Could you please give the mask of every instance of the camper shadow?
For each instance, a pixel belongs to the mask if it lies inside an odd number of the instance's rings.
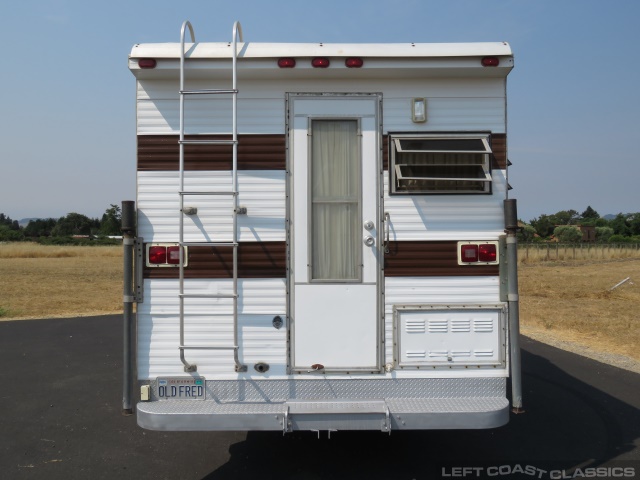
[[[229,462],[202,478],[208,480],[232,478],[294,478],[307,479],[342,478],[387,479],[407,478],[411,479],[452,477],[453,468],[470,467],[477,469],[465,478],[491,478],[487,473],[500,474],[501,478],[555,478],[562,471],[571,472],[576,468],[634,467],[638,472],[638,462],[630,463],[631,452],[640,437],[640,411],[633,406],[567,373],[546,358],[523,350],[522,354],[524,394],[526,413],[512,416],[507,426],[490,430],[410,431],[387,434],[375,432],[333,432],[329,440],[326,432],[321,432],[319,440],[314,432],[296,432],[285,435],[273,432],[249,432],[244,441],[231,445]],[[593,376],[599,376],[598,366],[615,371],[612,367],[585,360],[593,369]],[[506,475],[507,470],[514,470],[529,468],[530,475]],[[619,369],[619,375],[637,375]],[[556,349],[542,345],[543,351]],[[533,343],[525,339],[525,347]]]

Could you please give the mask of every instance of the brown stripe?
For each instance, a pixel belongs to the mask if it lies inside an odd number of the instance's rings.
[[[389,166],[389,135],[383,135],[382,141],[383,147],[382,155],[383,161],[383,170],[388,170]]]
[[[238,140],[238,170],[284,170],[286,162],[285,136],[281,134],[275,135],[239,135]],[[178,170],[179,162],[179,147],[177,135],[138,135],[138,171],[161,170]],[[232,145],[185,145],[185,170],[232,170]],[[226,140],[231,139],[231,135],[187,135],[184,139],[205,140]]]
[[[385,253],[385,262],[384,273],[386,277],[414,276],[418,277],[431,276],[496,276],[500,273],[498,265],[458,265],[457,258],[457,242],[451,241],[428,242],[424,241],[407,241],[403,242],[389,242],[389,253]]]
[[[506,139],[506,134],[491,134],[491,148],[493,152],[493,159],[494,161],[493,168],[506,169],[507,160]]]
[[[238,278],[286,278],[286,242],[248,242],[238,244]],[[188,248],[188,265],[185,269],[185,278],[232,278],[233,260],[233,247],[221,247],[193,246]],[[178,278],[179,269],[171,267],[144,267],[144,277],[153,279],[168,278]]]

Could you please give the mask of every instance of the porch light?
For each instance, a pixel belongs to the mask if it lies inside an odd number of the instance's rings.
[[[426,98],[412,98],[412,121],[415,123],[422,123],[426,122]]]

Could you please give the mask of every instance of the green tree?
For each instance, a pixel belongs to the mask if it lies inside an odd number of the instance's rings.
[[[531,224],[535,230],[538,235],[545,238],[550,236],[553,232],[555,225],[550,216],[543,214],[538,217],[531,220]]]
[[[17,220],[13,220],[8,216],[3,213],[0,213],[0,225],[5,226],[12,230],[17,231],[21,230],[20,229],[19,223]]]
[[[600,243],[606,243],[608,242],[610,238],[614,233],[613,229],[610,227],[597,227],[595,228],[596,232],[596,241]]]
[[[579,227],[568,225],[563,225],[555,228],[554,231],[554,235],[560,242],[565,243],[577,243],[581,241],[583,236],[581,231]]]
[[[110,204],[110,208],[106,210],[101,219],[99,233],[104,236],[113,235],[120,235],[121,233],[120,229],[121,225],[121,207],[115,204]]]
[[[614,219],[610,220],[609,225],[614,231],[614,234],[618,235],[627,236],[631,236],[631,230],[625,215],[619,212]]]
[[[5,224],[0,224],[0,241],[18,241],[22,240],[24,236],[20,230],[16,230]]]
[[[533,242],[536,234],[536,229],[530,225],[524,224],[521,230],[517,233],[517,237],[519,242]]]
[[[580,219],[584,225],[591,225],[595,224],[595,221],[599,219],[600,215],[589,205],[585,211],[580,214]]]
[[[575,224],[575,221],[580,218],[579,213],[575,210],[564,210],[556,213],[551,216],[551,220],[553,221],[555,225],[570,225]]]
[[[637,213],[630,214],[627,218],[627,219],[629,226],[632,235],[640,235],[640,212],[635,212]]]
[[[52,236],[90,235],[93,233],[91,229],[97,229],[98,224],[98,220],[93,220],[84,215],[72,212],[58,220],[52,231]]]
[[[51,236],[52,231],[55,226],[57,221],[51,218],[43,219],[31,220],[23,230],[25,236],[33,238],[40,237],[46,237]]]

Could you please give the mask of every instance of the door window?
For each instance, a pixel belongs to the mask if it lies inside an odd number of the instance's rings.
[[[354,120],[311,120],[310,180],[311,214],[311,279],[318,281],[360,281],[362,267],[360,211],[361,191],[358,122]]]

